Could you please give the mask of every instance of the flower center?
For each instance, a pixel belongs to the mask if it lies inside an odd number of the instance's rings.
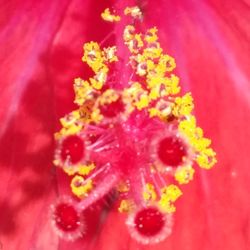
[[[108,104],[103,105],[100,107],[101,113],[104,117],[110,118],[114,118],[115,117],[119,114],[124,111],[125,108],[123,103],[121,99],[122,98],[118,98],[117,100]]]
[[[61,158],[63,161],[70,160],[71,163],[73,164],[77,163],[84,157],[85,149],[84,143],[83,139],[76,135],[72,135],[64,139],[62,143],[61,154]]]
[[[74,231],[78,229],[80,225],[80,217],[73,205],[65,203],[61,203],[56,206],[54,213],[56,226],[58,227],[58,229],[63,231],[64,232],[70,232]]]
[[[137,213],[134,219],[135,227],[139,233],[145,236],[154,236],[161,232],[164,227],[165,223],[165,218],[164,216],[157,208],[153,207],[149,207],[141,210]]]
[[[171,136],[170,136],[163,139],[159,142],[158,149],[157,151],[159,159],[166,165],[176,167],[182,163],[183,161],[183,156],[184,158],[187,154],[186,149],[184,144],[179,138]]]

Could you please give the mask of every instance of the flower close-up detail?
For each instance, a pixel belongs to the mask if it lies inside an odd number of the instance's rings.
[[[213,250],[228,249],[246,250],[250,247],[249,206],[248,197],[250,177],[248,167],[250,104],[250,42],[250,4],[246,1],[180,0],[176,1],[130,0],[110,0],[106,1],[88,0],[36,1],[1,0],[0,5],[1,76],[0,141],[1,189],[0,194],[0,249],[17,250],[63,250],[70,249],[133,250],[162,249],[181,250]]]

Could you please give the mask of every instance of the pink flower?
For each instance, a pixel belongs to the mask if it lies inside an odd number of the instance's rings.
[[[11,1],[1,4],[1,66],[1,102],[0,117],[3,122],[0,129],[0,152],[1,180],[0,205],[1,209],[0,222],[0,241],[4,249],[69,249],[152,249],[153,246],[142,246],[131,238],[124,224],[124,217],[115,209],[104,212],[100,206],[88,211],[88,234],[81,240],[71,243],[58,239],[51,228],[48,210],[49,205],[54,202],[59,193],[69,192],[63,181],[64,175],[56,176],[52,163],[54,147],[53,142],[53,133],[59,129],[58,119],[74,109],[72,81],[77,75],[85,78],[87,72],[80,60],[82,53],[81,48],[83,43],[92,40],[100,41],[110,32],[112,25],[103,23],[99,17],[104,8],[114,6],[119,7],[119,3],[102,3],[95,1],[59,1],[36,3],[32,1]],[[145,13],[145,26],[157,26],[159,31],[159,39],[165,51],[175,57],[182,87],[187,91],[191,91],[195,101],[195,111],[197,119],[208,137],[212,138],[218,157],[217,167],[210,171],[197,171],[195,180],[183,188],[184,194],[178,202],[172,234],[163,242],[153,247],[153,249],[246,249],[249,244],[249,221],[247,152],[248,152],[249,90],[248,82],[249,76],[249,27],[247,17],[247,3],[235,1],[208,1],[200,2],[179,0],[174,2],[157,1],[144,1],[140,3]],[[134,4],[129,1],[126,5]]]

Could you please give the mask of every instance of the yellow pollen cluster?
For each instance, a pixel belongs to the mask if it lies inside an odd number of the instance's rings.
[[[78,197],[79,198],[84,198],[84,196],[88,196],[89,192],[93,189],[93,181],[90,179],[89,179],[85,181],[83,177],[78,175],[77,175],[72,179],[71,183],[71,187],[72,193]]]
[[[151,28],[146,32],[145,37],[145,41],[149,44],[151,44],[157,41],[158,40],[158,36],[157,35],[158,29],[156,27],[152,27],[154,28]]]
[[[192,167],[193,166],[181,166],[183,167],[178,167],[175,172],[175,180],[180,184],[186,184],[190,182],[192,179],[193,181],[193,176],[195,171],[194,170]]]
[[[131,41],[134,36],[135,32],[135,27],[131,25],[127,25],[124,30],[123,34],[123,38],[125,42],[125,43],[129,41]]]
[[[119,22],[121,18],[120,17],[120,16],[112,14],[111,13],[110,9],[108,8],[107,7],[101,15],[102,19],[103,17],[103,20],[110,22]]]
[[[173,104],[171,102],[167,101],[160,99],[162,100],[157,101],[155,106],[154,107],[149,109],[150,118],[151,117],[159,117],[161,120],[166,121],[167,121],[167,118],[172,114],[172,110]]]
[[[103,49],[103,53],[104,57],[109,63],[118,61],[118,57],[116,55],[117,50],[116,46],[112,46],[112,47],[105,48]]]
[[[191,95],[191,93],[187,93],[182,97],[176,97],[175,100],[174,106],[172,111],[174,116],[179,117],[189,115],[192,111],[194,107],[193,103],[193,99]]]
[[[182,195],[182,191],[175,185],[172,184],[168,186],[161,189],[161,198],[159,202],[159,206],[163,209],[162,210],[168,213],[172,213],[176,211],[176,209],[174,205],[172,204]]]
[[[60,122],[62,126],[62,130],[57,133],[55,133],[55,139],[58,140],[64,136],[66,136],[76,134],[81,131],[83,127],[83,123],[82,123],[80,118],[81,118],[79,110],[75,110],[68,114],[64,117],[60,119]]]
[[[118,100],[119,96],[117,92],[116,91],[112,89],[109,89],[105,91],[100,97],[99,101],[101,105],[108,104],[109,104]]]
[[[169,107],[173,107],[173,115],[180,117],[189,114],[192,110],[193,104],[191,95],[187,94],[182,97],[173,97],[180,92],[179,78],[171,72],[175,69],[176,65],[174,58],[164,53],[158,41],[157,30],[155,27],[150,29],[144,34],[136,33],[134,25],[127,25],[124,30],[123,38],[131,54],[130,59],[130,66],[134,69],[136,74],[146,83],[145,85],[137,82],[131,82],[131,87],[125,91],[130,92],[135,92],[135,93],[132,99],[135,105],[135,96],[138,100],[138,93],[144,92],[141,99],[135,106],[139,110],[146,108],[147,107],[151,117],[157,116],[163,120],[166,119],[166,114],[163,115],[158,102],[164,98],[168,98],[168,113],[170,112]],[[155,101],[158,101],[153,105],[151,104]],[[166,113],[165,108],[164,111]]]
[[[78,169],[78,172],[77,173],[84,176],[89,175],[95,168],[96,167],[94,163],[91,163],[87,165],[80,165]]]
[[[150,184],[152,183],[147,183],[144,188],[143,195],[143,197],[145,201],[149,201],[151,202],[156,200],[157,198],[156,190],[155,189],[154,185]]]
[[[111,103],[114,99],[115,93],[110,94],[108,91],[102,96],[99,91],[102,89],[107,79],[110,64],[118,61],[118,58],[116,54],[117,50],[116,46],[108,47],[102,49],[98,43],[91,41],[92,42],[85,43],[83,47],[84,51],[84,54],[82,58],[83,62],[87,63],[89,67],[93,70],[94,76],[89,78],[89,80],[84,80],[80,78],[76,78],[74,82],[75,99],[74,102],[79,106],[79,110],[74,111],[65,117],[61,119],[62,129],[58,134],[65,135],[74,134],[79,131],[83,129],[85,124],[92,122],[96,122],[97,123],[101,121],[102,117],[96,103],[101,103],[106,99],[105,103]],[[98,102],[94,101],[99,95]]]
[[[72,193],[78,197],[79,198],[83,198],[83,197],[88,195],[88,194],[93,188],[93,181],[90,179],[86,180],[84,179],[85,177],[83,176],[88,176],[95,168],[96,167],[94,163],[91,163],[86,165],[78,164],[76,166],[66,167],[63,168],[64,172],[71,176],[75,175],[74,176],[71,181],[71,187]]]
[[[181,121],[179,124],[178,128],[181,133],[185,135],[185,136],[188,140],[190,144],[196,152],[196,161],[201,168],[210,169],[217,162],[216,158],[216,154],[212,148],[210,147],[211,141],[203,136],[203,130],[199,127],[196,126],[196,120],[194,116],[190,115],[186,118],[187,119]]]
[[[124,90],[124,99],[128,101],[131,105],[133,107],[135,107],[139,110],[141,110],[144,108],[148,107],[149,103],[149,98],[146,90],[143,89],[142,85],[138,82],[133,82],[131,86],[128,88]],[[131,111],[134,109],[132,107]]]
[[[135,7],[129,7],[125,8],[124,13],[126,15],[130,15],[134,18],[142,18],[142,13],[139,7],[137,6],[133,6]]]
[[[159,197],[158,197],[155,186],[154,185],[150,183],[146,183],[144,187],[143,194],[143,199],[145,200],[146,204],[153,205],[157,205],[161,208],[160,209],[168,213],[172,213],[175,212],[176,208],[175,209],[174,203],[182,194],[182,192],[176,185],[172,184],[168,186],[163,187],[159,192]],[[184,176],[183,172],[181,175],[180,171],[184,171],[179,169],[179,172],[175,175],[176,181],[178,177],[178,181],[180,185],[181,184],[187,183],[187,179],[191,180],[191,177]],[[193,174],[191,170],[190,171],[190,176]]]
[[[64,172],[68,174],[70,176],[77,174],[84,176],[88,175],[89,174],[95,169],[95,164],[93,163],[89,163],[91,164],[84,165],[80,163],[79,164],[72,166],[68,166],[63,168]],[[59,164],[54,164],[57,165],[61,165]]]

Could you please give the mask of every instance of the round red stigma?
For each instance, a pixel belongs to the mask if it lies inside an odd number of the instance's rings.
[[[55,208],[54,214],[55,222],[56,227],[64,232],[72,232],[78,229],[80,224],[80,217],[74,206],[71,204],[63,203],[59,203]]]
[[[151,206],[149,207],[143,207],[132,214],[128,217],[127,224],[132,238],[143,244],[154,244],[158,243],[162,241],[171,234],[172,228],[172,217],[170,214],[166,214],[162,212],[155,206]]]
[[[109,118],[113,118],[117,116],[118,114],[122,113],[125,109],[124,104],[121,99],[122,98],[118,98],[117,100],[109,104],[105,104],[101,106],[100,107],[101,114],[105,117]]]
[[[166,137],[160,141],[158,145],[157,152],[159,158],[162,162],[164,164],[168,166],[171,166],[176,167],[182,164],[183,163],[183,159],[187,154],[186,148],[182,140],[174,136],[168,136],[170,137]]]
[[[84,157],[85,153],[85,147],[84,142],[82,138],[76,135],[72,135],[67,137],[63,140],[61,147],[61,155],[60,153],[61,158],[64,162],[69,159],[70,163],[75,164],[79,162]]]
[[[61,237],[66,240],[73,240],[82,236],[83,232],[84,232],[85,226],[82,216],[73,201],[68,197],[63,197],[58,201],[57,201],[55,205],[52,206],[52,223],[55,230],[57,234]]]
[[[165,224],[165,218],[164,216],[157,208],[153,207],[149,207],[141,210],[137,213],[134,219],[134,224],[137,231],[144,236],[154,236],[161,232]]]

